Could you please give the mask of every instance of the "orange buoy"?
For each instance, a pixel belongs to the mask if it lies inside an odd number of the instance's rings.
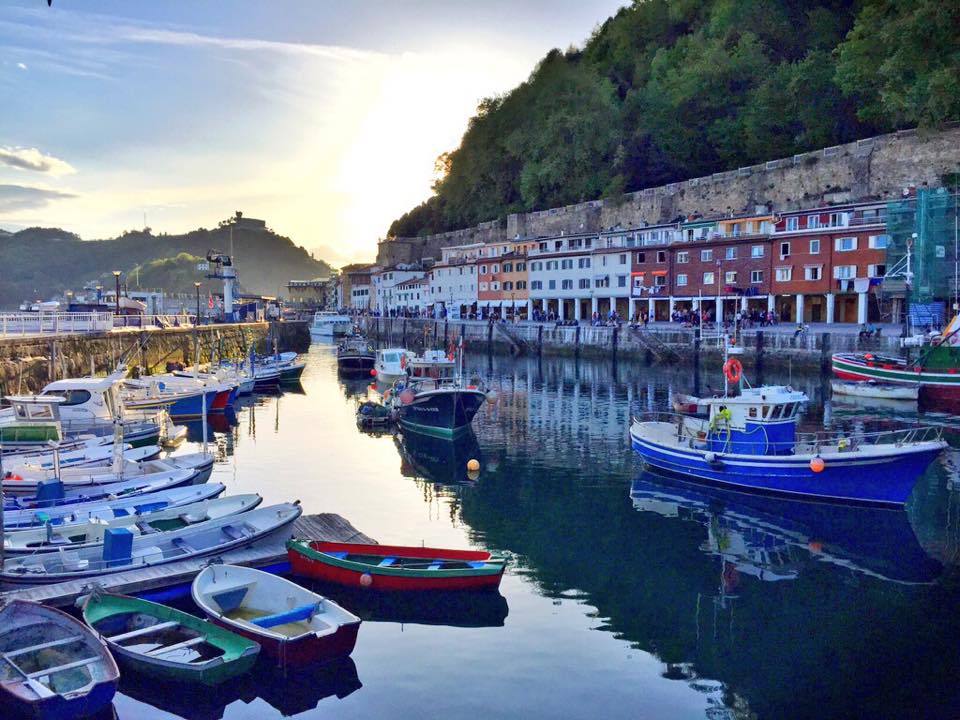
[[[376,368],[371,368],[370,373],[370,374],[372,377],[376,377],[378,373],[377,372]]]
[[[825,463],[823,459],[818,456],[811,459],[810,464],[810,469],[815,473],[821,473],[825,468]]]

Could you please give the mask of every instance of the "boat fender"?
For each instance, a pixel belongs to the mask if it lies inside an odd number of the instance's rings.
[[[715,452],[707,452],[704,456],[705,461],[714,468],[721,467],[723,463],[722,462]]]
[[[825,462],[822,458],[818,456],[811,459],[810,464],[810,469],[815,473],[820,473],[824,470],[825,466]]]
[[[367,588],[371,587],[373,583],[373,578],[371,574],[367,573],[363,573],[360,577],[359,582],[362,587]]]

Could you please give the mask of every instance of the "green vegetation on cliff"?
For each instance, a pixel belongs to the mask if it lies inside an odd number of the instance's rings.
[[[84,241],[75,234],[53,228],[30,228],[14,233],[0,235],[0,266],[6,270],[0,289],[0,307],[9,308],[25,300],[44,299],[67,289],[75,289],[87,282],[99,281],[109,288],[113,285],[112,270],[121,270],[129,287],[162,288],[168,292],[193,292],[193,283],[199,279],[207,288],[206,273],[196,269],[209,248],[230,251],[229,227],[225,225],[212,230],[198,229],[182,235],[152,234],[149,230],[130,232],[111,240]],[[241,286],[246,291],[274,295],[285,292],[287,280],[330,276],[331,269],[326,263],[313,259],[305,249],[296,245],[288,238],[272,232],[236,227],[233,234],[234,255]]]
[[[416,236],[468,226],[522,212],[588,200],[749,165],[908,126],[934,126],[960,118],[960,3],[933,0],[637,0],[598,27],[582,49],[553,50],[539,63],[527,81],[505,95],[482,101],[458,148],[440,157],[434,196],[392,223],[388,236]]]

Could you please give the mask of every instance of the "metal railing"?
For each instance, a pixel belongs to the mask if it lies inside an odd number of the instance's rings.
[[[110,312],[20,312],[18,313],[0,313],[0,337],[20,335],[35,335],[75,333],[87,333],[109,331],[113,326],[114,313]]]
[[[193,327],[196,323],[196,314],[168,314],[146,315],[135,314],[137,315],[113,315],[113,328],[164,328]]]

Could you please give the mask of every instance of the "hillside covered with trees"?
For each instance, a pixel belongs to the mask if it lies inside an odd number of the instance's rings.
[[[0,307],[9,308],[25,300],[44,299],[68,289],[76,289],[85,283],[100,282],[107,288],[113,288],[112,270],[121,270],[129,287],[162,288],[168,292],[193,292],[195,280],[203,281],[206,293],[205,273],[196,269],[196,264],[205,258],[208,249],[230,250],[229,225],[225,223],[214,230],[198,229],[182,235],[154,234],[149,230],[128,232],[115,239],[85,241],[76,235],[56,228],[30,228],[14,233],[0,233],[0,266],[8,270],[0,287]],[[252,230],[238,227],[234,229],[233,240],[235,262],[242,290],[271,295],[286,292],[286,282],[292,279],[310,279],[329,276],[333,270],[326,263],[313,259],[305,249],[296,245],[288,238],[267,230]]]
[[[553,50],[538,64],[527,81],[504,95],[483,100],[457,148],[438,158],[434,196],[392,223],[388,237],[421,235],[469,226],[515,213],[565,205],[735,168],[906,127],[934,127],[960,117],[960,3],[931,0],[636,0],[597,28],[582,49]]]

